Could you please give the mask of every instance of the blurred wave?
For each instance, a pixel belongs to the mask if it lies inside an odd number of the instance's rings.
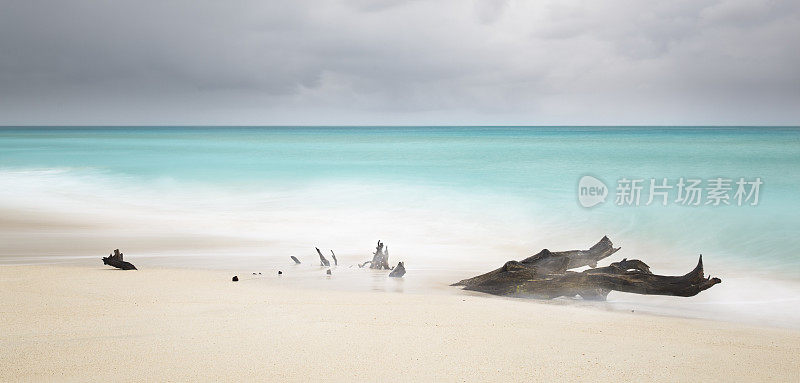
[[[282,260],[318,244],[354,261],[366,256],[379,238],[389,244],[393,259],[401,259],[421,273],[455,269],[467,274],[496,267],[510,259],[521,259],[543,248],[558,250],[588,247],[605,234],[623,248],[618,256],[645,259],[658,274],[681,274],[691,269],[702,252],[707,272],[723,278],[724,283],[690,300],[664,298],[641,300],[624,294],[611,294],[620,307],[653,305],[662,311],[697,312],[699,316],[731,315],[800,323],[797,310],[788,308],[800,281],[800,258],[792,251],[800,246],[794,227],[798,227],[800,130],[744,128],[708,129],[628,128],[497,128],[483,127],[417,128],[4,128],[0,129],[0,208],[4,212],[3,235],[21,246],[0,245],[0,263],[30,258],[21,252],[25,243],[54,242],[88,236],[150,242],[151,255],[179,255],[181,242],[214,249],[202,253],[208,265],[220,265],[210,257],[236,254],[223,249],[245,242],[255,254]],[[655,206],[619,207],[610,201],[589,210],[578,206],[576,195],[577,180],[591,173],[613,188],[618,178],[760,177],[765,181],[759,206]],[[86,256],[82,253],[47,253],[54,245],[35,255]]]

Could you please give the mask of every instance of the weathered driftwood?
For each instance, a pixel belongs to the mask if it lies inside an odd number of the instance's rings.
[[[330,266],[330,263],[324,256],[321,252],[320,249],[315,247],[316,250],[320,258],[320,262],[321,262],[320,266]]]
[[[334,261],[334,265],[337,266],[338,266],[338,261],[333,250],[330,250],[332,255],[332,257]]]
[[[718,278],[704,278],[703,272],[702,255],[695,269],[683,276],[665,276],[652,274],[648,265],[641,261],[624,259],[605,267],[596,268],[598,261],[608,257],[618,251],[606,236],[588,250],[578,250],[559,252],[551,252],[546,249],[537,254],[522,261],[509,261],[503,267],[479,276],[463,280],[452,285],[462,286],[466,289],[500,295],[549,299],[564,296],[569,297],[580,296],[585,299],[605,300],[610,291],[618,291],[652,295],[693,296],[722,281]],[[582,272],[567,271],[582,266],[592,267]]]
[[[551,252],[546,248],[538,253],[521,261],[509,261],[503,267],[479,276],[463,280],[452,285],[470,287],[496,283],[508,279],[515,281],[521,281],[526,279],[533,278],[537,275],[558,274],[563,274],[566,270],[585,266],[596,267],[597,262],[617,252],[621,248],[614,248],[611,241],[607,237],[603,237],[600,241],[588,250],[575,250],[559,252]]]
[[[403,261],[398,263],[398,264],[392,271],[389,275],[389,277],[398,277],[396,278],[402,277],[406,272]]]
[[[367,264],[370,264],[370,269],[380,269],[393,270],[389,265],[388,258],[388,246],[387,246],[379,240],[376,247],[376,251],[373,253],[373,257],[371,261],[367,261],[359,265],[359,267],[363,267]]]
[[[119,249],[115,249],[114,252],[107,257],[102,257],[103,263],[123,270],[137,270],[135,266],[132,264],[123,260],[123,253],[120,252]]]
[[[290,256],[291,259],[297,264],[301,264],[301,262],[298,258],[294,256]]]

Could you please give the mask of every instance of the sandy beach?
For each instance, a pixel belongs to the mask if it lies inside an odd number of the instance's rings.
[[[403,0],[261,1],[0,1],[0,382],[748,382],[800,382],[800,84],[800,1],[415,1]]]
[[[800,331],[619,312],[615,312],[456,292],[449,294],[409,294],[308,289],[282,286],[277,275],[252,276],[240,272],[241,282],[231,283],[232,272],[165,268],[124,271],[99,266],[0,266],[0,345],[0,381],[216,381],[223,380],[302,381],[526,381],[535,380],[650,381],[797,381],[800,377]]]

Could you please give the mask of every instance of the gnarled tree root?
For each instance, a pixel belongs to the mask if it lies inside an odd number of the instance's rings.
[[[463,286],[468,290],[479,291],[497,295],[550,299],[562,296],[570,297],[579,296],[585,299],[605,300],[610,291],[618,291],[650,295],[693,296],[722,281],[718,278],[704,277],[702,255],[693,271],[681,276],[665,276],[652,274],[648,265],[641,261],[624,259],[605,267],[595,268],[599,260],[606,258],[620,249],[614,248],[606,236],[599,242],[588,250],[577,250],[553,253],[545,249],[539,253],[520,262],[510,261],[500,268],[491,272],[453,284],[453,286]],[[582,272],[567,271],[570,269],[585,266],[593,267]]]

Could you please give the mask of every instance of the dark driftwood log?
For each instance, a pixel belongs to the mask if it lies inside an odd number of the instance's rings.
[[[482,275],[460,281],[452,286],[463,286],[468,287],[481,285],[485,283],[495,283],[510,278],[515,281],[520,281],[540,275],[547,274],[563,274],[566,270],[585,266],[596,267],[597,262],[617,252],[621,248],[614,248],[609,238],[605,236],[588,250],[575,250],[559,252],[551,252],[545,248],[537,254],[520,261],[509,261],[503,267]]]
[[[683,276],[665,276],[652,274],[648,265],[641,261],[624,259],[605,267],[595,268],[598,261],[607,257],[620,249],[613,247],[609,239],[605,237],[589,250],[577,250],[553,253],[545,249],[539,253],[520,262],[510,261],[500,268],[485,274],[458,282],[453,286],[463,286],[467,289],[499,295],[548,299],[564,296],[569,297],[580,296],[585,299],[605,300],[610,291],[618,291],[652,295],[693,296],[722,281],[718,278],[704,278],[703,272],[702,255],[695,269]],[[593,267],[582,272],[567,271],[570,269],[585,266]]]
[[[301,261],[297,258],[294,256],[290,256],[293,261],[297,264],[301,264]]]
[[[392,271],[389,275],[389,277],[402,277],[406,272],[403,261],[398,263],[398,264]]]
[[[331,251],[332,257],[334,261],[334,265],[337,266],[338,266],[338,261],[332,249]]]
[[[321,265],[319,266],[330,266],[330,263],[324,256],[321,252],[320,249],[315,247],[316,250],[320,258]]]
[[[103,263],[114,267],[119,269],[126,270],[137,270],[135,266],[132,264],[123,260],[123,253],[120,252],[119,249],[115,249],[113,254],[111,254],[107,257],[102,257]]]
[[[389,270],[393,269],[389,266],[388,257],[388,246],[387,246],[379,240],[376,247],[376,251],[373,253],[373,257],[371,261],[367,261],[359,265],[359,267],[363,267],[367,264],[370,264],[370,269],[384,269]]]

